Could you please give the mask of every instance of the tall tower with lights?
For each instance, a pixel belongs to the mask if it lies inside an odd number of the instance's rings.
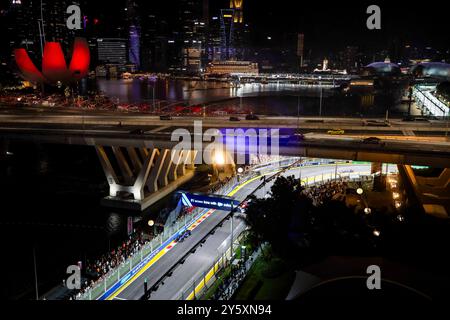
[[[243,0],[230,0],[230,9],[233,9],[234,11],[234,23],[238,24],[242,24],[244,22],[243,9]]]
[[[234,9],[221,9],[220,21],[221,39],[221,60],[235,60],[234,37]]]
[[[140,70],[141,63],[140,60],[140,22],[137,14],[138,10],[136,2],[132,0],[127,0],[127,15],[129,26],[129,59],[131,63],[135,65],[137,70]]]
[[[231,43],[232,51],[232,57],[230,57],[234,60],[241,60],[245,58],[245,50],[246,36],[248,29],[247,30],[248,25],[244,23],[244,0],[230,0],[230,10],[233,10],[233,24],[232,45]]]

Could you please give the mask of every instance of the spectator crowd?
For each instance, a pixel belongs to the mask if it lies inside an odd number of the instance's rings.
[[[94,261],[87,261],[87,264],[85,268],[85,274],[87,279],[81,284],[81,288],[75,297],[79,298],[86,292],[91,289],[100,281],[106,278],[109,272],[113,270],[122,263],[135,254],[146,244],[146,240],[144,240],[142,233],[134,233],[126,240],[120,246],[104,255]]]
[[[223,188],[229,184],[233,179],[234,181],[234,177],[227,177],[223,179],[218,181],[218,182],[210,187],[208,191],[210,192],[208,193],[217,193]]]
[[[330,200],[337,194],[343,194],[347,187],[347,182],[340,180],[335,180],[324,183],[320,185],[316,185],[305,188],[304,192],[313,202],[317,206],[321,205]]]

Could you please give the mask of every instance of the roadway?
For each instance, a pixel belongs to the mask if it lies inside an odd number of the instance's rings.
[[[320,129],[309,129],[303,124],[298,125],[305,136],[304,140],[291,143],[289,139],[295,129],[289,128],[290,122],[277,120],[279,126],[263,121],[250,121],[230,122],[226,120],[208,119],[202,124],[202,129],[213,128],[221,128],[224,132],[228,128],[235,129],[239,126],[246,128],[266,128],[273,126],[279,129],[280,142],[279,155],[310,157],[404,164],[427,165],[438,167],[448,167],[450,155],[450,143],[442,123],[436,124],[422,124],[415,129],[402,123],[402,130],[391,127],[397,131],[386,131],[387,127],[371,127],[351,126],[351,130],[344,126],[339,126],[346,131],[344,135],[328,135],[325,126]],[[0,133],[4,139],[32,141],[37,141],[43,143],[55,143],[98,146],[114,146],[143,148],[159,148],[172,149],[180,140],[173,141],[171,137],[173,130],[183,128],[192,133],[194,118],[184,118],[171,121],[162,121],[153,116],[153,120],[144,121],[138,117],[145,125],[129,125],[93,124],[103,122],[100,116],[93,120],[87,120],[81,125],[70,116],[63,116],[67,123],[62,123],[62,119],[49,123],[38,123],[31,119],[31,123],[4,123],[4,118],[0,116]],[[362,140],[366,137],[378,137],[383,143],[366,143]],[[131,132],[137,128],[142,129],[142,133]],[[203,148],[211,143],[203,140]],[[420,128],[420,136],[415,136]],[[121,118],[115,118],[115,123]],[[313,124],[321,126],[324,124]]]
[[[134,113],[130,112],[126,113],[106,111],[82,111],[74,109],[51,109],[45,108],[15,109],[0,107],[0,127],[7,127],[13,124],[30,126],[28,127],[87,129],[111,129],[125,131],[138,128],[142,128],[148,131],[162,127],[192,127],[195,120],[202,120],[204,128],[211,127],[215,128],[232,127],[279,128],[299,128],[306,132],[325,132],[330,129],[340,128],[347,131],[371,134],[376,133],[385,133],[399,135],[424,135],[429,134],[434,135],[445,135],[449,128],[447,121],[438,120],[420,121],[402,121],[402,119],[391,119],[387,124],[384,118],[305,117],[277,116],[260,116],[260,120],[254,121],[245,120],[243,115],[237,115],[242,121],[229,122],[229,117],[219,116],[202,118],[185,115],[175,116],[172,120],[161,121],[159,116]],[[117,127],[120,122],[122,127]]]
[[[256,121],[230,121],[225,117],[213,117],[203,118],[182,116],[163,121],[156,116],[129,113],[93,112],[71,114],[51,113],[47,111],[22,114],[4,111],[0,116],[0,133],[4,139],[34,141],[45,143],[56,143],[101,146],[111,146],[157,148],[172,149],[179,141],[172,141],[171,136],[175,129],[184,129],[194,133],[194,120],[202,120],[202,131],[211,128],[227,129],[246,128],[279,128],[280,140],[279,154],[290,156],[297,156],[405,164],[428,165],[447,168],[450,156],[450,145],[447,122],[435,120],[414,122],[395,120],[386,123],[381,119],[322,118],[264,117]],[[282,143],[281,137],[291,137],[295,129],[305,134],[305,140],[292,144]],[[345,135],[328,135],[327,131],[334,128],[344,129]],[[362,141],[367,137],[378,137],[384,143],[375,144]],[[139,134],[132,131],[140,128]],[[204,148],[211,143],[204,142]]]
[[[209,210],[207,217],[192,230],[192,235],[180,243],[172,242],[164,249],[163,253],[152,260],[138,273],[108,298],[119,300],[135,300],[141,298],[144,292],[144,282],[147,278],[148,288],[152,287],[184,254],[188,252],[220,222],[229,212]],[[193,280],[199,277],[206,268],[212,265],[216,258],[221,253],[229,246],[230,226],[231,220],[226,220],[214,233],[207,238],[206,242],[193,253],[187,257],[184,263],[177,266],[170,277],[166,278],[163,285],[159,285],[156,291],[152,293],[151,299],[166,300],[179,299],[182,293],[191,285]],[[255,189],[261,182],[259,178],[254,178],[234,189],[230,194],[238,199],[242,200]],[[334,174],[336,169],[335,165],[302,167],[302,179],[325,174]],[[352,169],[355,173],[360,172],[370,174],[370,165],[340,164],[337,171],[338,174]],[[233,222],[235,235],[240,232],[246,227],[237,214]],[[263,197],[269,190],[273,182],[269,182],[266,186],[255,193],[258,197]],[[298,178],[301,171],[297,168],[284,173],[284,175],[294,175]]]

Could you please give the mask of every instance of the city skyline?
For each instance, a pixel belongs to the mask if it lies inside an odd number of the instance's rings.
[[[138,70],[153,71],[177,71],[199,72],[206,69],[208,62],[220,60],[246,60],[270,64],[267,70],[279,67],[278,71],[295,71],[299,68],[296,58],[298,33],[304,35],[304,61],[311,71],[326,58],[332,68],[348,68],[348,51],[354,51],[352,63],[364,65],[389,58],[393,62],[409,63],[410,59],[428,59],[432,61],[446,61],[450,60],[449,36],[445,30],[443,14],[438,11],[433,15],[432,24],[429,16],[416,12],[413,7],[381,3],[381,30],[368,30],[366,26],[366,4],[347,6],[336,4],[321,6],[314,4],[304,5],[300,3],[246,0],[237,4],[243,7],[238,9],[228,36],[224,32],[223,10],[234,12],[232,1],[180,0],[149,5],[146,1],[123,1],[110,4],[105,1],[80,3],[83,17],[83,29],[70,32],[64,26],[65,8],[63,0],[44,5],[44,10],[53,13],[44,17],[47,39],[63,39],[62,45],[69,48],[69,35],[80,35],[88,38],[94,49],[98,49],[96,45],[98,38],[124,38],[128,49],[126,60],[137,65]],[[7,57],[14,46],[23,46],[24,40],[32,38],[34,55],[39,51],[38,30],[27,21],[18,22],[24,33],[19,33],[11,40],[14,45],[3,49],[3,57]],[[19,9],[25,14],[34,13],[31,22],[37,24],[40,17],[35,4],[32,10],[25,9],[29,2],[25,0],[19,3],[4,5],[2,18],[6,18]],[[93,53],[93,65],[97,64],[98,54]],[[134,39],[131,45],[131,31]],[[411,26],[408,21],[414,22]]]

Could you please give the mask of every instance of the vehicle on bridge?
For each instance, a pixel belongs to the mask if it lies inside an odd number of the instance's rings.
[[[342,129],[330,129],[332,130],[328,130],[327,133],[327,134],[334,135],[342,135],[346,132]]]
[[[132,130],[128,133],[132,134],[136,134],[141,135],[145,133],[146,132],[142,129],[138,128],[133,130]]]
[[[160,120],[172,120],[172,116],[168,115],[161,115],[160,118]]]
[[[384,127],[388,127],[390,126],[389,122],[385,120],[386,121],[372,120],[364,120],[363,123],[366,126]]]
[[[404,118],[403,117],[402,121],[407,122],[415,122],[413,121],[422,122],[429,122],[429,119],[422,117],[408,116]]]
[[[259,117],[257,115],[253,114],[248,114],[245,119],[248,120],[259,120]]]
[[[288,145],[293,144],[298,144],[300,142],[305,140],[305,138],[304,134],[300,133],[296,133],[294,134],[289,136]]]
[[[385,144],[380,138],[376,137],[370,137],[363,139],[363,143],[368,144],[384,145]]]
[[[240,118],[239,117],[231,116],[229,119],[229,121],[240,121]]]

